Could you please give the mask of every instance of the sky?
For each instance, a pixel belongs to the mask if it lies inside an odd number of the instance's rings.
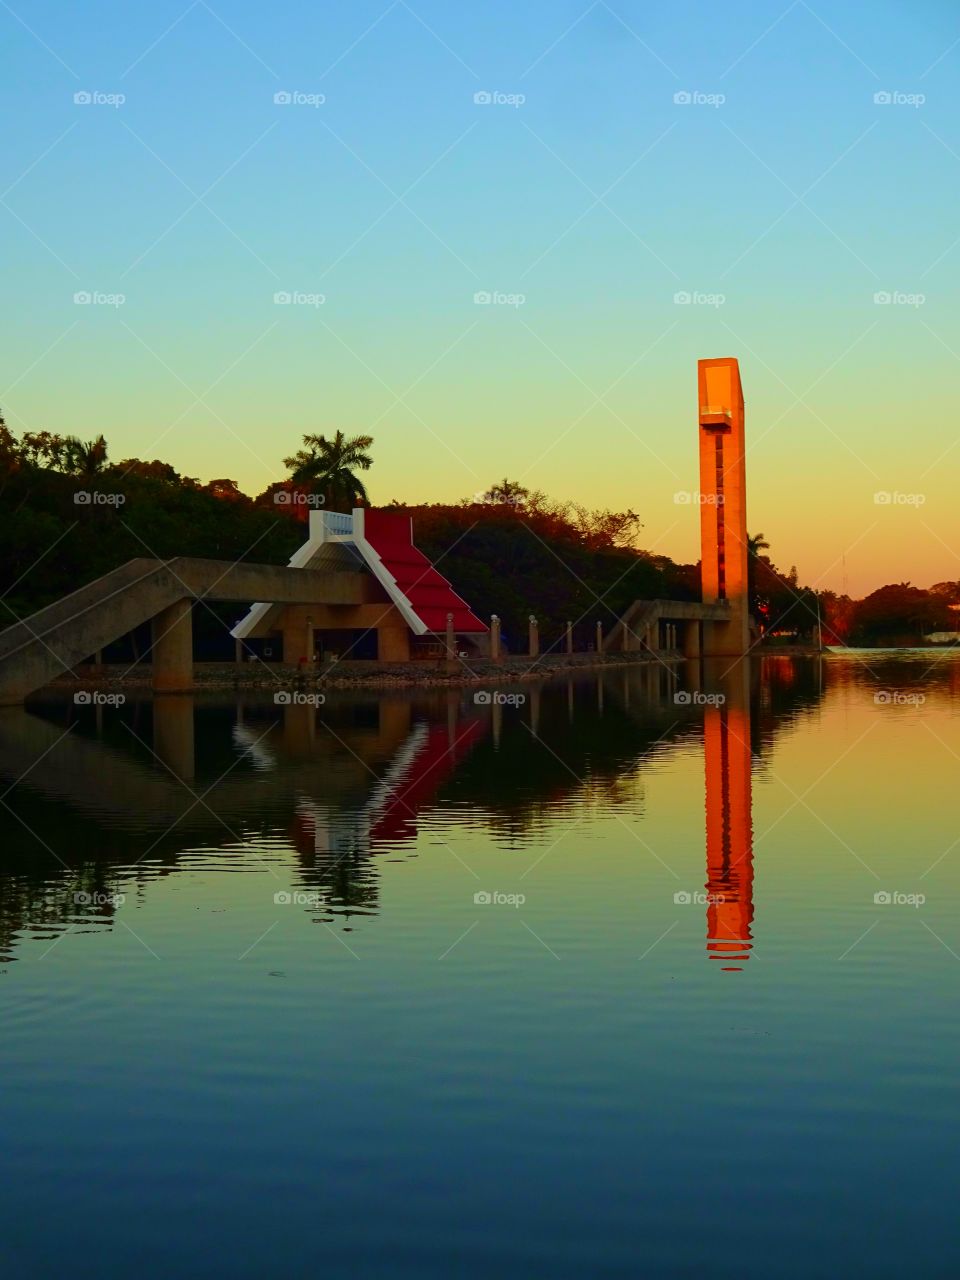
[[[0,347],[0,406],[11,429],[107,436],[111,459],[158,457],[203,480],[228,476],[254,494],[279,477],[304,432],[372,434],[371,501],[458,501],[507,476],[555,497],[640,513],[642,546],[682,561],[698,559],[697,470],[696,359],[738,356],[747,408],[748,527],[771,542],[773,560],[811,585],[863,594],[886,582],[960,579],[960,512],[951,483],[960,460],[955,390],[960,379],[960,101],[960,12],[953,0],[738,0],[652,4],[631,0],[354,0],[335,3],[161,0],[138,6],[113,0],[2,0],[4,170],[0,184],[0,258],[5,286]]]

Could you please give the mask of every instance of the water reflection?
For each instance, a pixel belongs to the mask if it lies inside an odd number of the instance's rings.
[[[781,659],[760,665],[687,663],[675,671],[658,664],[539,684],[509,685],[478,699],[475,690],[329,694],[325,705],[275,705],[266,697],[136,699],[108,712],[50,701],[0,714],[0,774],[4,783],[0,869],[0,957],[12,960],[22,940],[108,928],[116,913],[115,894],[142,895],[152,882],[184,870],[270,872],[279,887],[293,882],[316,896],[310,914],[325,923],[378,913],[382,860],[413,859],[424,826],[481,831],[508,852],[535,844],[549,825],[591,811],[618,812],[642,824],[645,812],[644,775],[649,762],[703,745],[706,846],[707,951],[724,968],[741,968],[753,948],[752,775],[760,771],[776,737],[813,712],[832,683],[841,689],[859,676],[846,668],[835,681],[829,665]],[[924,673],[925,682],[956,681],[953,673]],[[870,689],[872,676],[860,673],[861,687]]]
[[[706,839],[707,946],[711,959],[745,962],[752,948],[753,895],[752,804],[752,765],[749,660],[715,671],[708,671],[705,683],[715,691],[704,712],[704,736]],[[736,969],[742,967],[732,962],[723,968]]]

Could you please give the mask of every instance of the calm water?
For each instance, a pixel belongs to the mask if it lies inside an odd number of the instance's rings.
[[[131,700],[120,708],[45,702],[0,716],[0,998],[3,1002],[0,1253],[10,1275],[284,1277],[902,1276],[960,1275],[956,1213],[960,947],[960,660],[873,652],[814,661],[769,659],[751,670],[619,671],[541,687],[504,685],[505,702],[476,703],[474,691],[331,696],[321,709],[258,698]]]

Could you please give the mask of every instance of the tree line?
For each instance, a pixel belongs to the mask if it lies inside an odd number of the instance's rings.
[[[90,441],[43,431],[15,435],[0,420],[0,628],[136,557],[195,556],[283,564],[302,542],[310,509],[346,511],[369,502],[365,479],[373,463],[370,435],[305,434],[301,447],[283,460],[286,474],[252,497],[226,476],[203,482],[158,459],[125,458],[113,463],[103,434]],[[505,477],[484,492],[453,503],[385,504],[414,518],[416,543],[481,617],[499,614],[508,642],[523,643],[530,614],[538,617],[544,648],[560,644],[568,621],[574,624],[578,648],[591,643],[598,620],[606,632],[634,600],[646,598],[699,599],[699,565],[679,563],[639,547],[642,525],[637,512],[587,508],[578,502],[557,500]],[[826,643],[904,643],[934,630],[956,630],[960,583],[940,583],[926,592],[907,583],[887,585],[861,601],[800,585],[795,568],[783,574],[768,557],[769,545],[760,533],[749,541],[751,611],[765,635],[775,641],[811,641],[819,620]]]

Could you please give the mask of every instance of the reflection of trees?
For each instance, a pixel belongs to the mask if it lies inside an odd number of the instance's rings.
[[[524,706],[477,706],[471,690],[332,697],[321,713],[283,715],[269,701],[203,705],[187,729],[189,788],[150,753],[150,708],[127,706],[128,733],[119,715],[103,722],[103,738],[93,718],[84,716],[61,743],[61,724],[19,711],[0,724],[0,773],[10,782],[27,774],[5,802],[19,815],[5,814],[0,874],[0,958],[12,958],[19,932],[110,927],[114,911],[106,896],[142,892],[158,877],[175,874],[187,849],[194,869],[199,851],[212,850],[219,869],[235,848],[239,870],[267,857],[291,877],[272,886],[317,893],[316,919],[375,913],[379,908],[379,857],[412,852],[422,816],[485,825],[501,843],[528,841],[531,833],[575,809],[644,808],[643,757],[702,739],[703,713],[674,703],[668,672],[633,669],[538,685],[504,686],[526,696]],[[763,684],[754,679],[753,754],[767,750],[778,732],[813,708],[821,695],[815,663],[775,658],[765,660]],[[960,679],[960,664],[935,676],[943,682]],[[74,893],[86,893],[96,905],[74,903]]]

